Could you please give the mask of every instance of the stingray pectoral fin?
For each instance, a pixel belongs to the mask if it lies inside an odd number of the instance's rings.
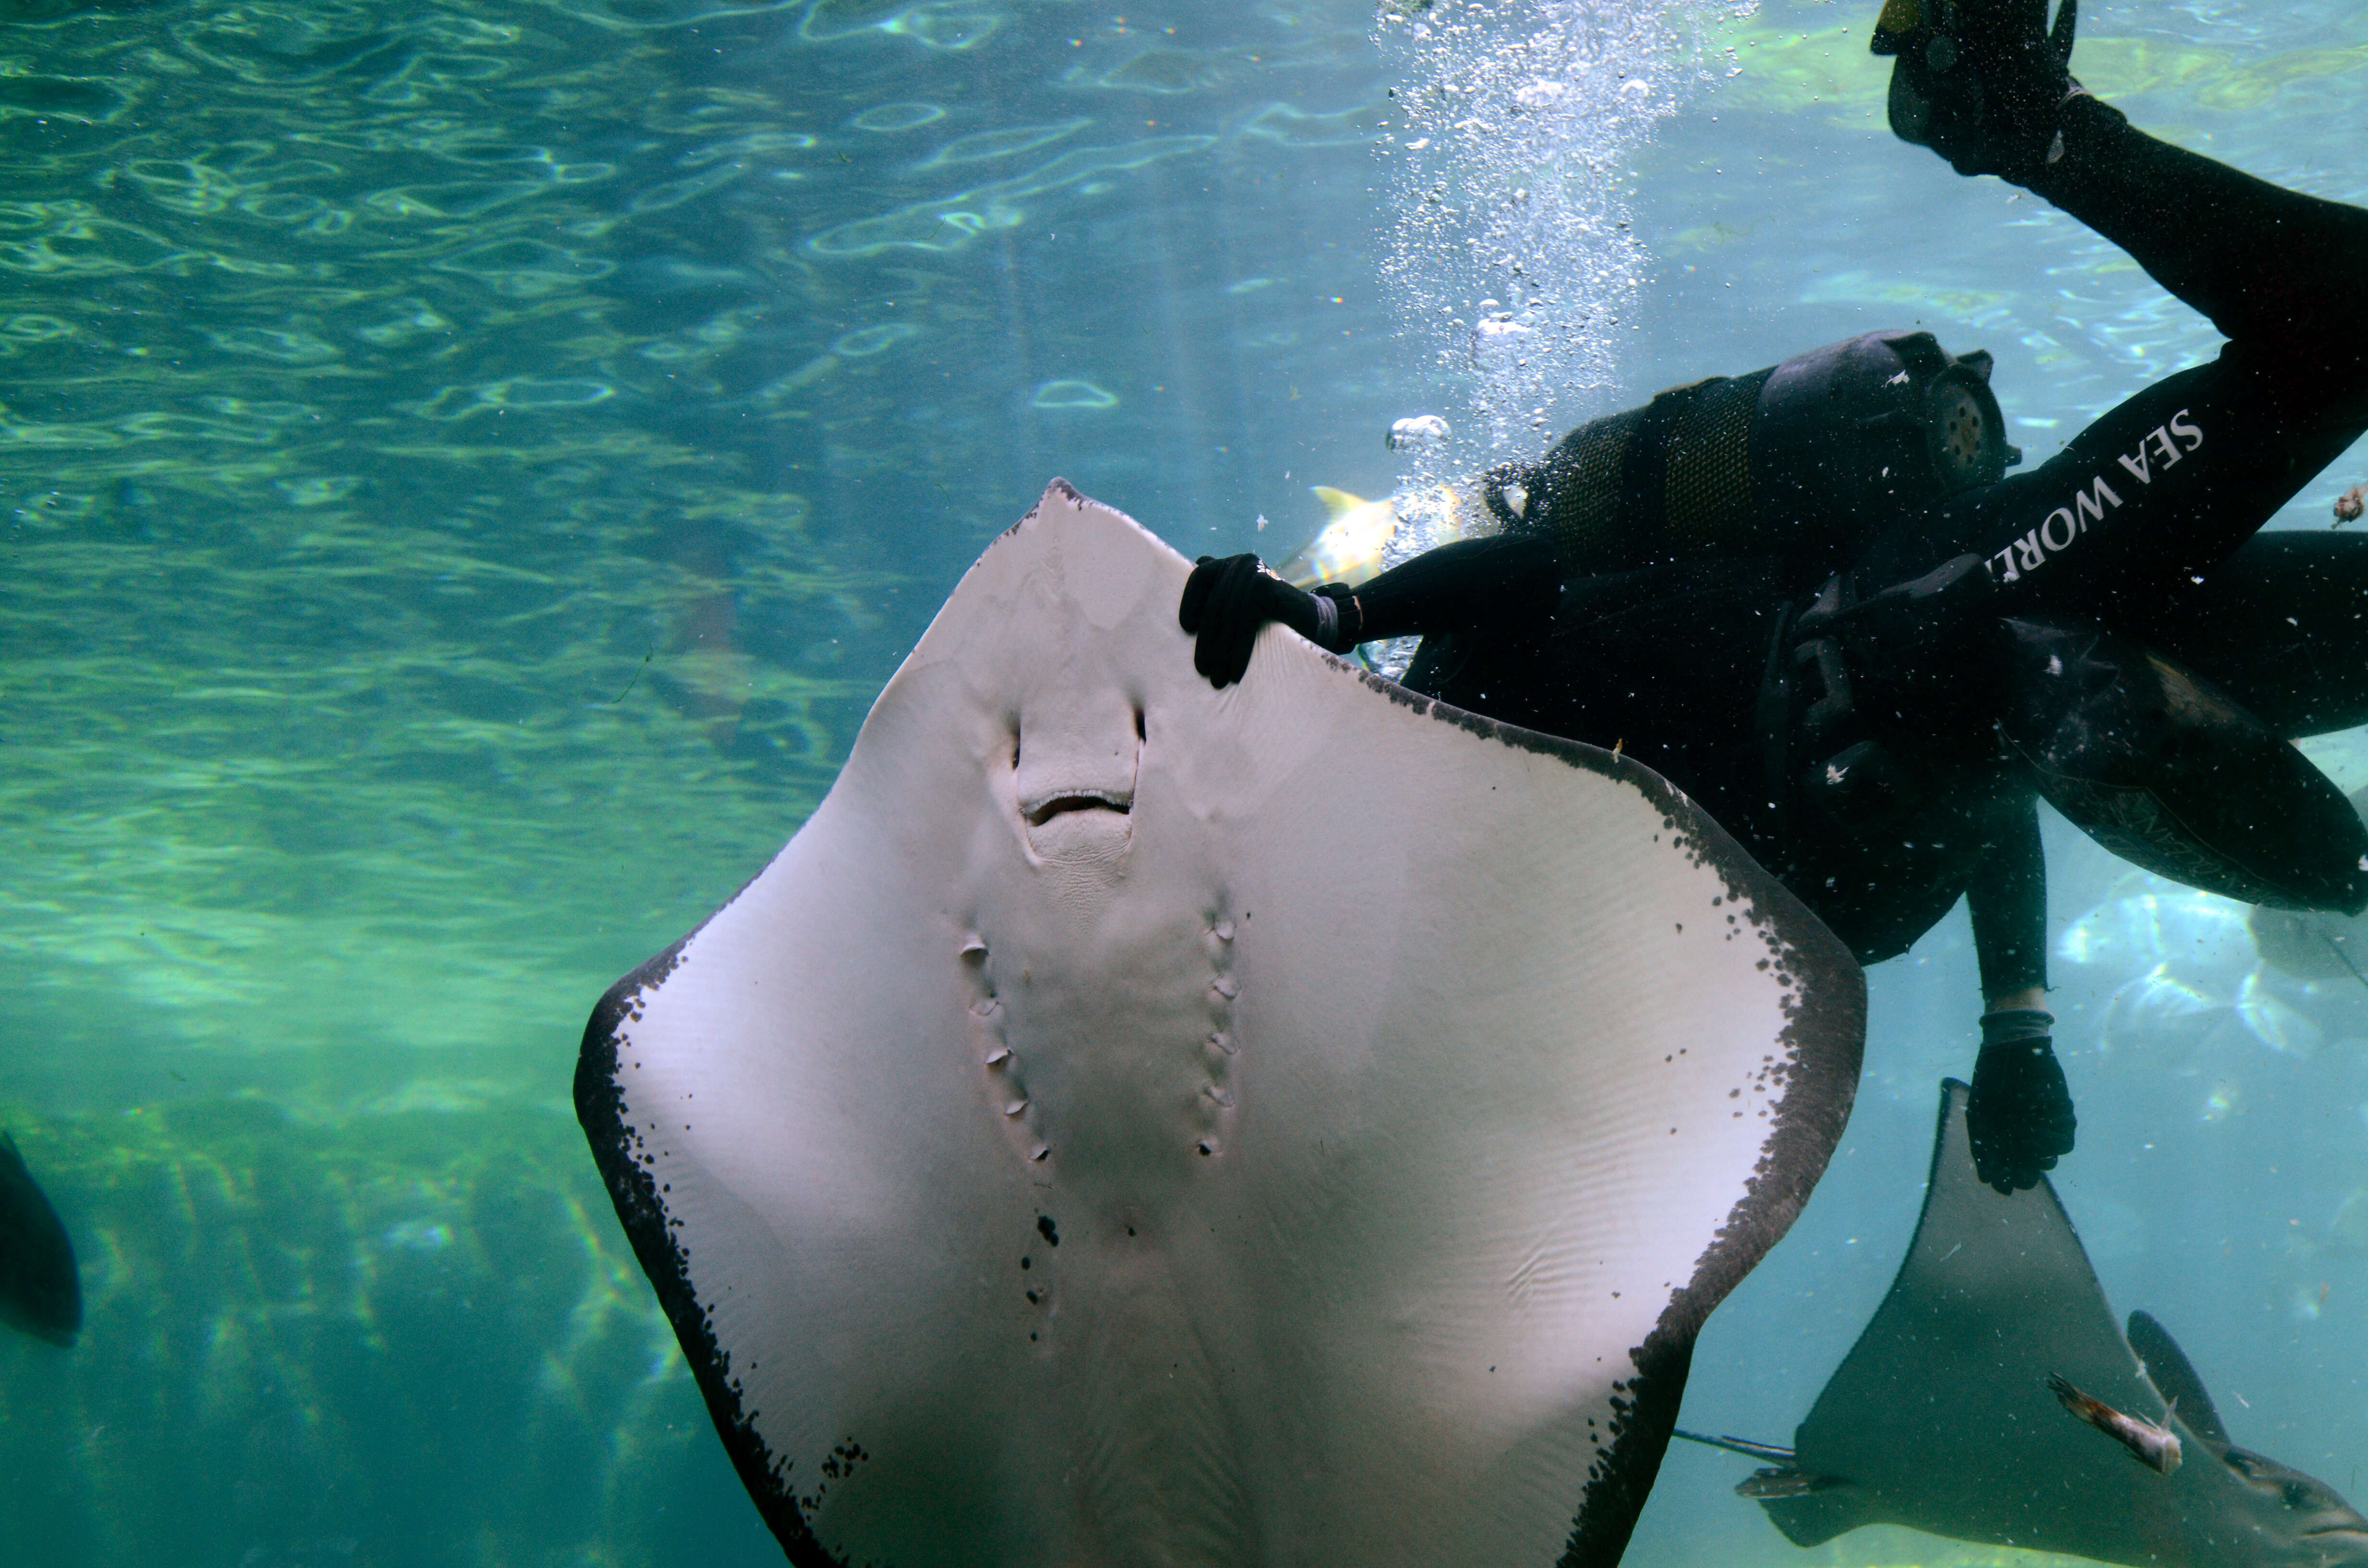
[[[1176,613],[1189,564],[1133,522],[1058,483],[974,564],[873,707],[831,792],[768,869],[679,947],[614,990],[585,1034],[576,1106],[613,1199],[743,1477],[795,1562],[1227,1568],[1309,1561],[1381,1568],[1611,1568],[1660,1463],[1702,1319],[1792,1222],[1846,1121],[1859,1068],[1864,981],[1842,947],[1686,797],[1635,763],[1438,706],[1268,627],[1242,682],[1218,692],[1198,676]]]
[[[2232,1439],[2192,1362],[2160,1323],[2142,1309],[2130,1313],[2125,1336],[2142,1362],[2145,1375],[2187,1428],[2208,1444],[2226,1448]]]
[[[1761,1471],[1736,1485],[1737,1495],[1748,1496],[1760,1503],[1770,1523],[1794,1546],[1812,1548],[1865,1525],[1885,1522],[1887,1517],[1874,1506],[1875,1500],[1862,1488],[1813,1472],[1781,1469]]]
[[[1799,1544],[1865,1523],[1892,1523],[1961,1540],[2140,1563],[2154,1534],[2174,1528],[2163,1479],[2133,1467],[2097,1434],[2061,1411],[2044,1380],[2057,1372],[2123,1410],[2153,1414],[2158,1407],[2050,1183],[2005,1196],[1980,1182],[1966,1125],[1967,1085],[1942,1083],[1930,1176],[1915,1233],[1886,1297],[1795,1433],[1798,1467],[1849,1477],[1853,1485],[1830,1494],[1767,1504],[1771,1521]]]

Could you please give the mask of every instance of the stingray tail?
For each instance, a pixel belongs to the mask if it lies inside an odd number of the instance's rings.
[[[1728,1436],[1710,1437],[1676,1429],[1672,1435],[1681,1439],[1772,1464],[1790,1465],[1795,1457],[1793,1449]]]
[[[1846,1484],[1837,1478],[1802,1470],[1794,1465],[1794,1449],[1728,1436],[1711,1437],[1676,1429],[1672,1435],[1684,1440],[1766,1462],[1768,1467],[1757,1471],[1735,1487],[1736,1495],[1763,1502],[1804,1497]]]

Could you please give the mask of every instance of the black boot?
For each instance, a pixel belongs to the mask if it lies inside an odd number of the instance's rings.
[[[2026,187],[2064,155],[2063,106],[2087,93],[2067,71],[2076,29],[2075,0],[2063,0],[2052,32],[2047,26],[2047,0],[1888,0],[1871,43],[1874,54],[1897,56],[1889,95],[1889,123],[1902,140],[1934,149],[1963,175],[1992,174]]]

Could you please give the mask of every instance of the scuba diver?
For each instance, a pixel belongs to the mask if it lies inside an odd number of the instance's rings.
[[[1576,429],[1539,460],[1492,469],[1481,488],[1499,531],[1432,550],[1356,587],[1291,588],[1248,555],[1201,560],[1178,607],[1199,671],[1220,687],[1243,676],[1258,628],[1276,619],[1330,651],[1420,633],[1406,685],[1454,706],[1635,756],[1689,792],[1870,964],[1902,953],[1964,896],[1970,906],[1985,1005],[1968,1120],[1980,1177],[2003,1192],[2030,1187],[2072,1148],[2076,1121],[2045,1009],[2045,887],[2036,800],[2145,869],[2256,904],[2356,913],[2368,907],[2368,825],[2290,741],[2368,722],[2368,537],[2256,531],[2368,426],[2368,211],[2294,193],[2143,134],[2070,75],[2075,0],[2048,27],[2046,0],[1888,0],[1872,46],[1896,58],[1888,105],[1893,131],[1967,175],[1994,174],[2046,199],[2118,245],[2227,339],[2214,361],[2163,378],[2095,421],[2040,468],[2015,475],[1984,352],[1952,358],[1925,332],[1873,333],[1746,376],[1702,381]]]

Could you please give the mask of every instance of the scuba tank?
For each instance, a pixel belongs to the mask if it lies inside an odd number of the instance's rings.
[[[1864,334],[1743,376],[1713,378],[1660,393],[1646,405],[1581,425],[1537,462],[1500,466],[1483,478],[1482,499],[1507,531],[1548,533],[1571,574],[1619,571],[1715,554],[1814,554],[1836,567],[1883,526],[1950,494],[1998,480],[2022,455],[2006,442],[1987,351],[1952,357],[1928,331]]]

